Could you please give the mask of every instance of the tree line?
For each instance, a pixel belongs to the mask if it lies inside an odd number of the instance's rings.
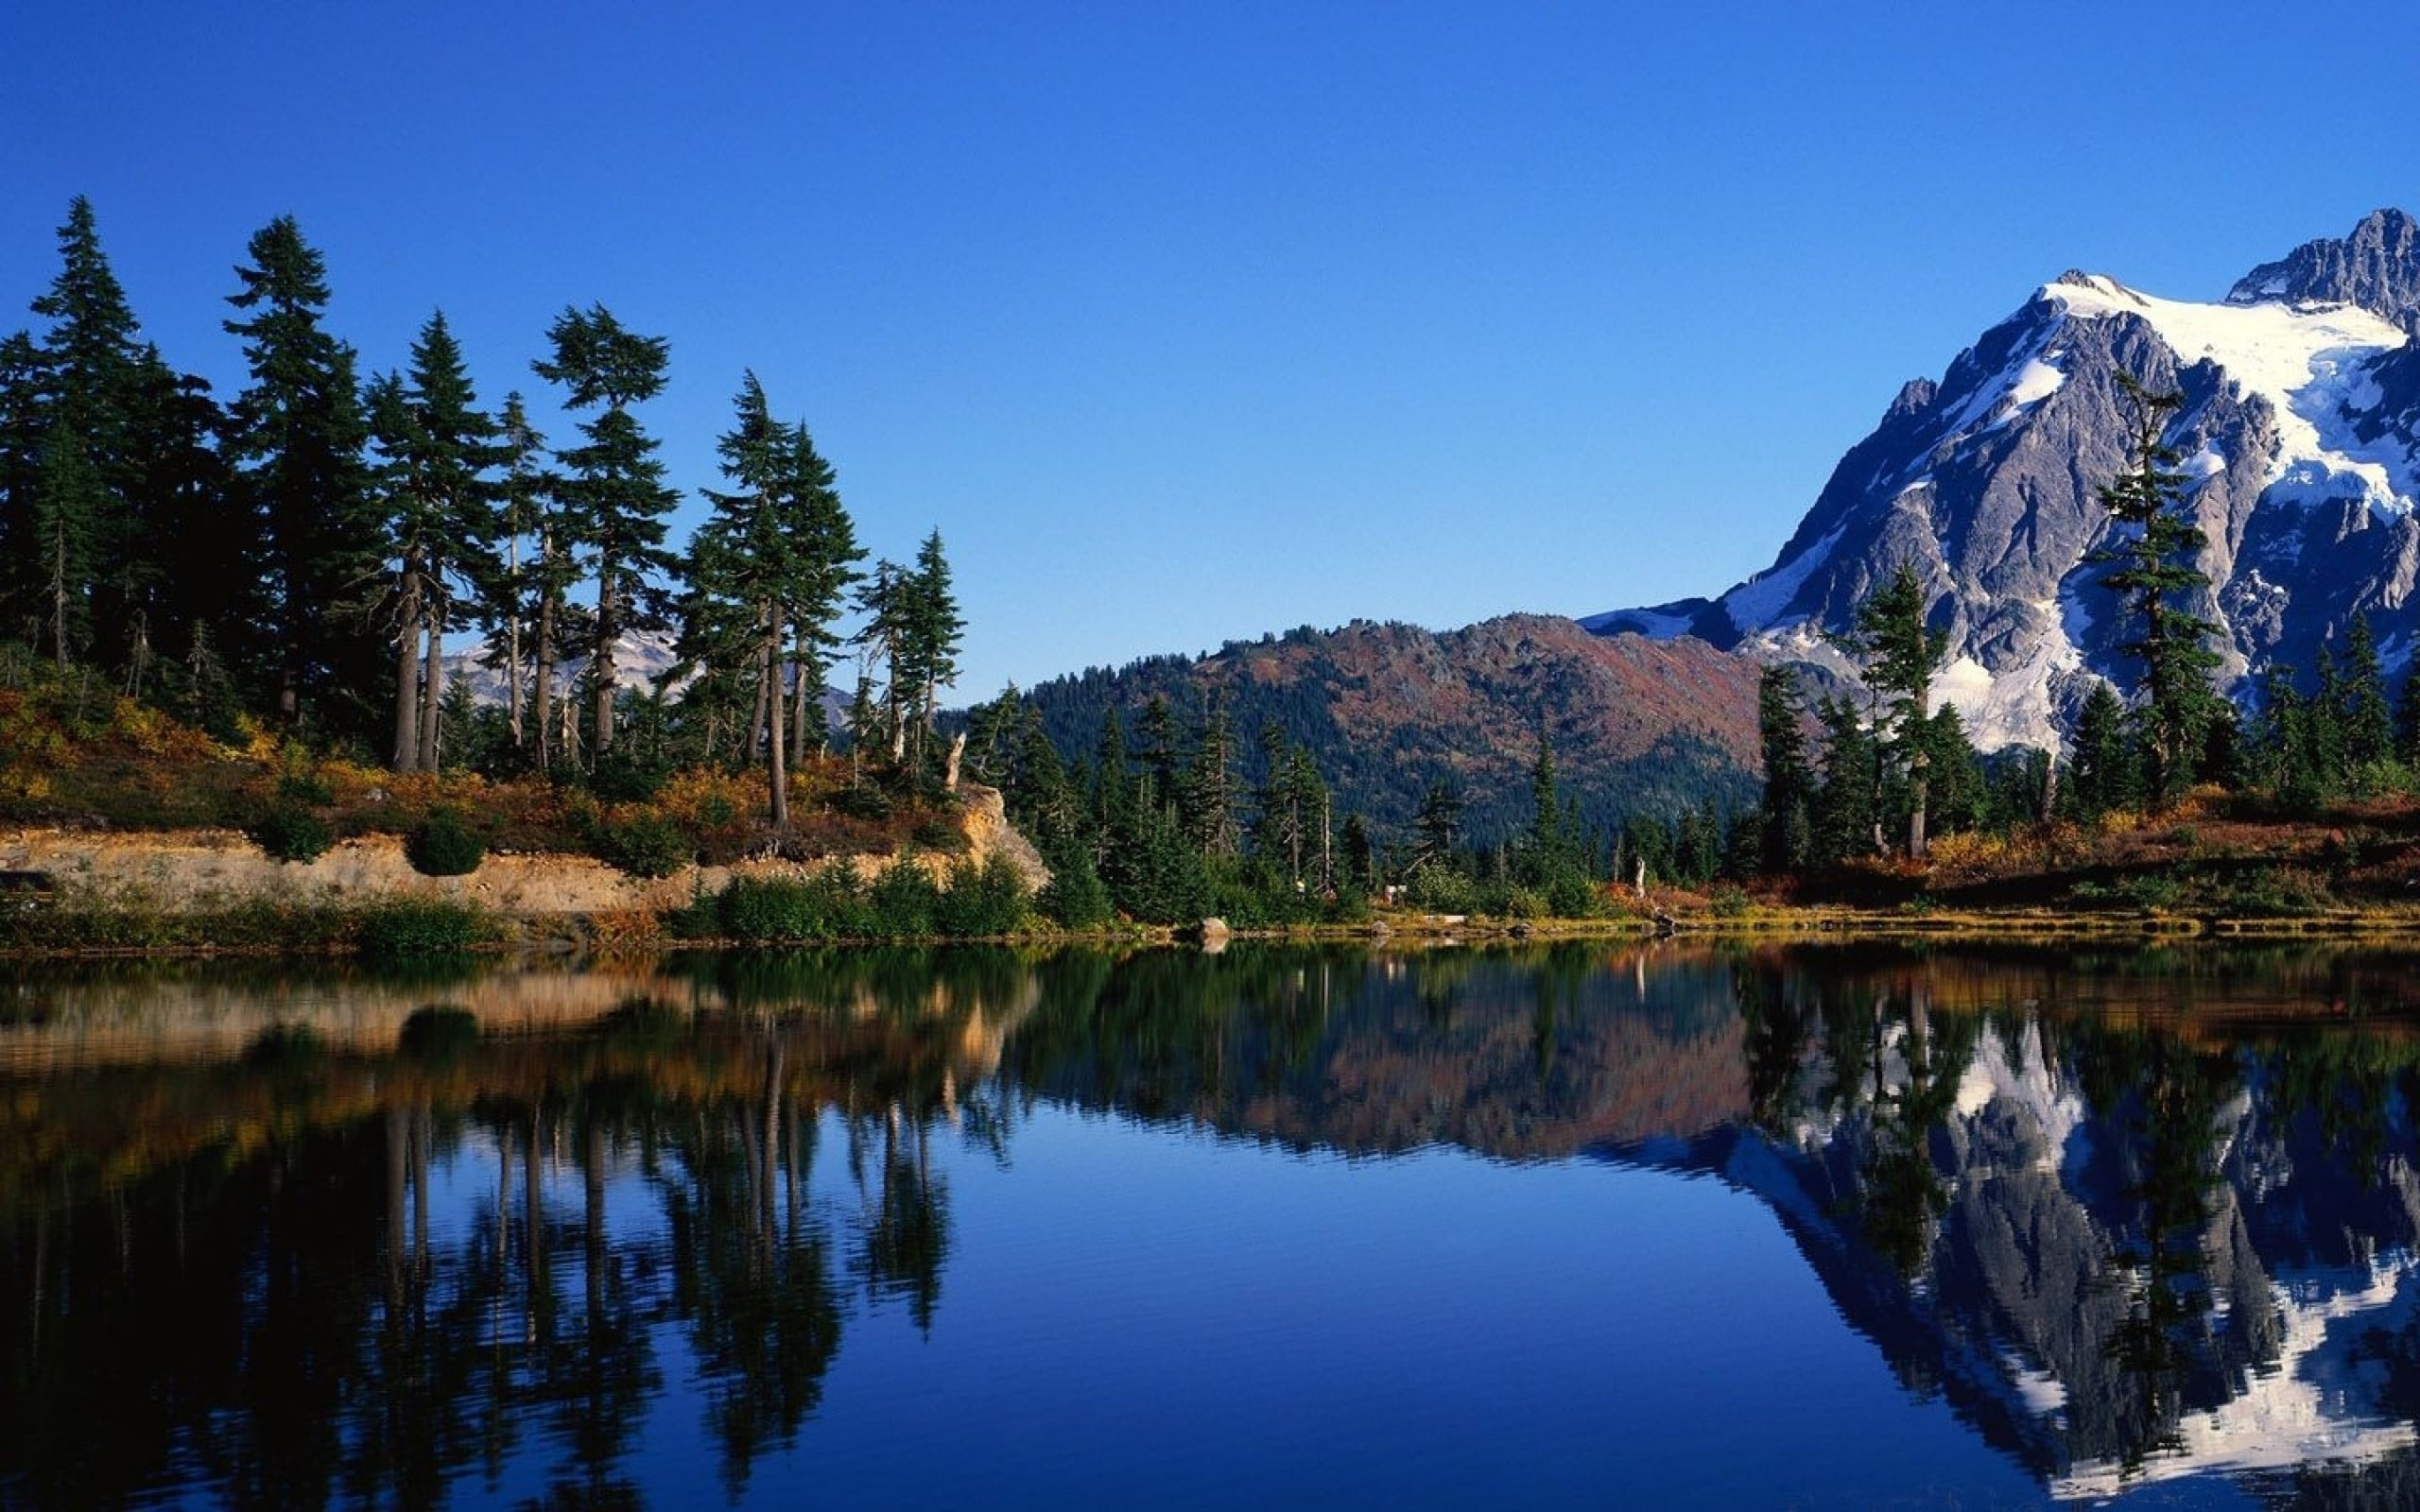
[[[601,304],[563,309],[529,368],[575,419],[573,436],[550,445],[518,390],[486,406],[441,310],[424,323],[402,369],[363,375],[357,352],[328,329],[326,266],[291,216],[274,218],[249,240],[223,329],[242,344],[246,386],[223,402],[147,342],[102,249],[92,205],[79,196],[59,232],[60,273],[30,307],[40,323],[0,340],[0,635],[38,658],[230,734],[246,722],[417,772],[453,764],[579,778],[683,762],[763,763],[772,824],[787,822],[786,764],[826,747],[826,695],[836,667],[854,651],[858,664],[848,738],[890,771],[928,774],[942,759],[933,736],[939,695],[956,679],[964,627],[938,530],[908,563],[867,559],[829,464],[802,421],[780,421],[753,372],[743,374],[717,450],[724,489],[701,490],[710,513],[682,551],[667,544],[668,519],[680,502],[641,412],[665,387],[669,342],[630,329]],[[677,661],[648,693],[623,687],[622,648],[641,631],[672,636]],[[506,691],[500,711],[479,710],[448,673],[448,645],[476,645]]]

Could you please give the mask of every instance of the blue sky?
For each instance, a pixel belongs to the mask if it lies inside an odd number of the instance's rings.
[[[396,366],[431,308],[444,307],[491,402],[521,387],[555,312],[595,301],[672,345],[672,386],[644,415],[684,490],[714,483],[712,447],[745,367],[817,435],[871,549],[904,558],[931,526],[944,533],[970,623],[962,697],[1089,665],[1363,616],[1448,627],[1515,610],[1581,613],[1720,589],[1767,564],[1843,450],[1869,429],[1903,379],[1930,373],[2060,270],[2082,266],[2170,297],[2215,298],[2242,270],[2387,203],[2420,210],[2420,140],[2393,125],[2420,57],[2420,9],[2331,14],[2327,35],[2248,7],[1748,5],[1046,4],[125,4],[22,0],[0,10],[0,308],[20,309],[51,279],[66,200],[86,193],[140,317],[171,361],[232,391],[243,377],[222,302],[251,231],[290,212],[330,266],[333,325],[374,369]]]

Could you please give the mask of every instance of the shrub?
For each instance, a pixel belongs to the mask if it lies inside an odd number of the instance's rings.
[[[1108,890],[1087,856],[1078,856],[1054,866],[1051,881],[1045,886],[1036,901],[1041,912],[1063,927],[1075,931],[1105,926],[1115,918]]]
[[[1735,885],[1725,885],[1716,890],[1711,901],[1711,912],[1719,918],[1735,919],[1745,917],[1750,912],[1750,899],[1745,891]]]
[[[458,816],[452,809],[434,810],[425,822],[407,838],[406,850],[414,868],[424,875],[437,876],[465,875],[475,871],[484,857],[484,844],[464,827]]]
[[[653,799],[671,777],[670,765],[658,759],[635,754],[627,745],[617,745],[599,754],[586,782],[591,792],[608,802],[638,802]]]
[[[693,851],[689,841],[679,828],[664,817],[648,812],[602,824],[594,839],[593,850],[600,859],[632,876],[650,879],[670,876],[691,862]]]
[[[461,953],[477,943],[485,934],[485,919],[475,908],[454,902],[430,900],[399,900],[377,906],[363,917],[356,937],[357,950],[364,955],[384,958]]]
[[[1553,918],[1577,919],[1594,917],[1602,911],[1602,891],[1595,881],[1578,869],[1566,868],[1559,870],[1549,879],[1545,889],[1545,901],[1549,913]]]
[[[822,905],[827,893],[811,879],[742,877],[735,878],[717,898],[716,910],[722,931],[736,938],[760,942],[793,942],[827,937],[832,934],[830,911]]]
[[[904,855],[886,866],[874,880],[867,897],[873,933],[889,937],[913,937],[936,935],[942,892],[927,870]]]
[[[1431,912],[1466,914],[1475,911],[1478,891],[1469,880],[1443,866],[1433,863],[1423,863],[1412,871],[1405,885],[1404,899],[1412,907]]]
[[[1011,934],[1024,920],[1029,899],[1023,875],[1002,856],[994,855],[980,866],[964,857],[952,866],[946,889],[937,900],[935,915],[941,935],[968,939]]]
[[[285,802],[296,805],[326,804],[333,800],[334,794],[324,776],[318,772],[299,767],[283,774],[276,784],[276,797]]]
[[[334,843],[333,832],[327,822],[312,811],[294,802],[282,801],[272,806],[251,830],[251,837],[266,853],[281,861],[308,863],[325,852]]]

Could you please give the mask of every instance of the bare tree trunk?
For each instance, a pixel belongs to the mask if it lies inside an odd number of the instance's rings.
[[[806,662],[802,659],[794,659],[790,664],[795,682],[792,705],[792,721],[790,747],[793,758],[803,760],[810,752],[809,727],[809,705],[815,702],[806,676]],[[814,747],[821,748],[821,741],[813,742]]]
[[[393,770],[406,773],[418,768],[422,747],[419,727],[420,696],[418,686],[422,612],[420,583],[416,566],[406,563],[397,639],[398,655],[394,719]]]
[[[617,691],[614,644],[619,628],[620,606],[615,574],[610,561],[599,567],[599,592],[595,645],[590,670],[594,682],[595,714],[594,749],[599,757],[612,747],[614,736],[614,701]]]
[[[517,752],[524,742],[520,597],[519,537],[517,531],[508,539],[508,575],[510,608],[507,617],[508,645],[508,675],[507,681],[508,725],[512,745]]]
[[[62,523],[55,528],[53,559],[49,589],[52,605],[52,631],[58,669],[63,673],[70,665],[67,630],[67,610],[68,598],[65,547],[65,528]]]
[[[433,593],[426,611],[427,637],[423,680],[424,709],[421,723],[421,768],[435,773],[440,767],[441,709],[444,685],[442,652],[444,615],[441,598]]]
[[[771,679],[771,658],[760,644],[756,658],[758,678],[752,712],[740,742],[739,756],[743,762],[752,764],[757,758],[759,734],[764,729],[767,717]]]
[[[767,635],[763,659],[765,693],[770,706],[769,751],[771,822],[776,831],[786,831],[789,822],[787,778],[785,757],[786,711],[783,702],[781,644],[784,626],[779,611],[769,610]]]
[[[549,714],[555,671],[556,622],[556,593],[550,575],[543,587],[535,652],[535,675],[532,692],[532,722],[536,737],[536,761],[541,774],[549,769],[550,743]],[[551,534],[541,537],[541,563],[551,563],[552,554]]]

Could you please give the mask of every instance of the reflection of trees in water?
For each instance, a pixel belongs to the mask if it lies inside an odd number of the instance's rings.
[[[353,1499],[424,1507],[534,1455],[551,1505],[635,1505],[634,1440],[665,1382],[667,1329],[684,1341],[701,1385],[700,1409],[735,1494],[766,1450],[790,1441],[816,1407],[846,1318],[841,1253],[876,1297],[900,1297],[929,1330],[947,1250],[947,1207],[929,1144],[936,1124],[979,1108],[985,1139],[997,1140],[1005,1118],[958,1089],[950,1057],[965,1027],[928,966],[913,995],[874,1002],[869,1019],[696,1013],[635,1002],[579,1038],[483,1040],[437,1013],[413,1021],[396,1056],[365,1062],[280,1036],[244,1065],[119,1073],[105,1096],[134,1116],[238,1086],[245,1142],[183,1154],[123,1178],[85,1161],[50,1162],[42,1180],[0,1185],[0,1499],[65,1506],[119,1504],[152,1484],[198,1481],[230,1503],[286,1506]],[[874,1203],[810,1195],[819,1119],[828,1115],[887,1152]],[[56,1098],[105,1095],[92,1089],[43,1088]],[[129,1129],[126,1151],[157,1147]],[[648,1207],[613,1195],[637,1185]]]

